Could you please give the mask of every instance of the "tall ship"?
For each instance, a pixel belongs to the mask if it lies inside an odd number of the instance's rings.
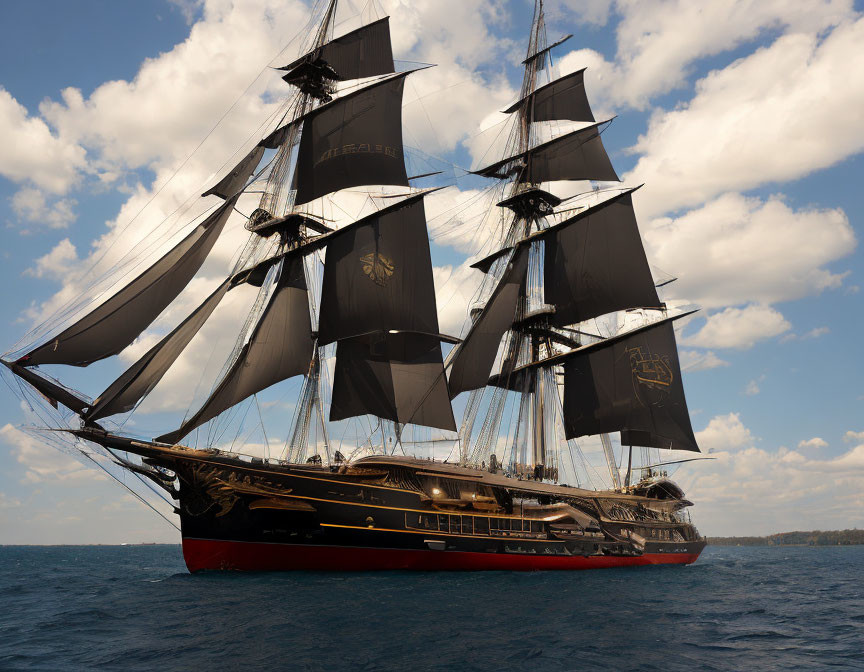
[[[684,396],[673,322],[691,313],[671,314],[658,295],[634,215],[633,188],[622,187],[600,137],[610,123],[595,120],[586,95],[583,70],[554,79],[551,51],[567,39],[547,42],[542,0],[536,0],[519,99],[505,111],[511,121],[502,157],[471,172],[470,179],[489,184],[486,225],[493,243],[473,265],[485,277],[459,337],[440,333],[425,203],[441,187],[429,173],[412,175],[407,168],[402,126],[403,88],[418,67],[397,71],[391,48],[389,18],[370,17],[348,32],[337,31],[337,0],[319,0],[302,56],[278,69],[289,90],[276,124],[201,196],[211,209],[167,252],[116,291],[87,296],[61,316],[61,326],[4,355],[3,362],[30,404],[40,404],[45,425],[90,461],[122,471],[138,487],[169,502],[189,570],[555,570],[693,563],[706,545],[686,512],[691,505],[664,467],[687,459],[669,450],[698,452]],[[123,430],[125,419],[150,395],[225,299],[241,288],[258,293],[250,308],[234,318],[241,331],[210,392],[182,421],[154,439]],[[231,271],[203,302],[93,399],[60,382],[66,367],[83,367],[117,355],[140,337],[196,277],[240,200],[255,194],[258,206],[244,218],[248,241]],[[292,380],[296,388],[285,445],[252,455],[211,429],[240,408],[259,415],[258,393]],[[363,192],[374,206],[368,214],[337,226],[328,209],[344,191]],[[602,487],[593,487],[582,444],[594,440],[607,469]],[[569,181],[590,191],[568,196],[551,193]]]

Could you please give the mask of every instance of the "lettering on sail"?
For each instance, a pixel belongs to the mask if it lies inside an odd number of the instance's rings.
[[[356,154],[378,154],[393,159],[399,159],[402,155],[402,149],[380,144],[361,143],[359,144],[353,143],[330,149],[322,154],[315,164],[316,166],[330,159],[341,156]]]

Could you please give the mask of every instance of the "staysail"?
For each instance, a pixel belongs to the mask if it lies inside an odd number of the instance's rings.
[[[129,368],[98,397],[85,415],[86,420],[94,421],[101,418],[130,410],[155,387],[200,329],[221,301],[230,287],[230,279],[222,283],[201,305],[170,333]]]
[[[48,342],[23,356],[17,363],[27,366],[47,364],[63,364],[77,366],[86,366],[94,362],[117,354],[134,341],[181,292],[198,271],[223,229],[237,199],[235,195],[223,203],[187,236],[163,257],[117,293]]]
[[[248,342],[243,347],[237,359],[202,407],[177,430],[158,437],[157,442],[175,443],[199,426],[254,394],[278,382],[307,372],[313,355],[313,341],[309,311],[307,290],[302,257],[296,254],[285,259],[276,287]]]
[[[516,319],[528,263],[528,249],[519,247],[515,253],[501,279],[483,310],[472,325],[464,340],[459,346],[452,363],[449,381],[450,396],[454,397],[461,392],[486,386],[503,335],[510,329]]]

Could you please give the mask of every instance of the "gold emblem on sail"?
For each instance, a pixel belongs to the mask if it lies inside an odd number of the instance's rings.
[[[360,261],[364,273],[374,282],[380,286],[385,286],[390,277],[395,273],[395,265],[393,261],[379,253],[371,253],[361,257]]]
[[[628,348],[630,359],[631,369],[635,382],[656,390],[667,390],[675,380],[668,356],[651,353],[646,347],[639,346],[635,348]]]

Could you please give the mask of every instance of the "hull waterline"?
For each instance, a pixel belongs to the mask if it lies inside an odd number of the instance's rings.
[[[505,554],[436,550],[318,546],[294,544],[225,541],[221,540],[186,538],[183,542],[183,553],[188,570],[193,573],[204,570],[266,571],[310,570],[319,571],[368,571],[391,570],[440,571],[496,571],[580,570],[646,566],[667,564],[686,565],[695,562],[701,553],[701,548],[689,553],[647,553],[633,557],[607,556],[573,556],[567,557],[524,554]]]

